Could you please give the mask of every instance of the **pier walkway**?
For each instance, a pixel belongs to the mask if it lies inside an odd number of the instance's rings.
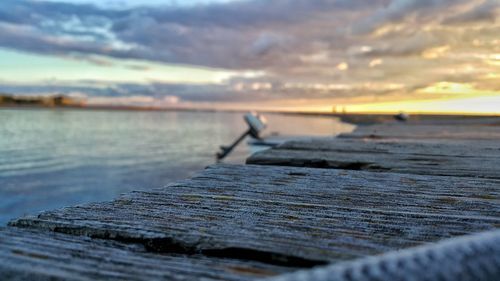
[[[412,274],[415,280],[458,280],[455,276],[486,279],[500,272],[500,233],[494,230],[500,227],[500,120],[492,118],[463,125],[455,123],[390,123],[360,127],[353,133],[336,138],[289,142],[275,148],[255,154],[247,160],[247,165],[213,165],[202,171],[193,178],[149,191],[128,193],[111,202],[95,203],[49,211],[15,220],[0,231],[0,275],[2,280],[251,280],[274,277],[278,280],[404,280],[401,274]],[[464,238],[448,239],[473,234],[479,235]],[[434,279],[441,275],[456,279]]]

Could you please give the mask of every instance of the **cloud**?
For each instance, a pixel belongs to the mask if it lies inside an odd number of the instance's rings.
[[[251,48],[251,52],[255,55],[259,56],[263,55],[267,53],[274,48],[281,46],[285,44],[286,44],[286,39],[285,37],[278,34],[270,33],[263,33],[258,36],[258,38],[252,43]]]
[[[127,97],[136,95],[153,97],[157,102],[164,97],[175,97],[181,102],[240,101],[300,98],[350,97],[354,96],[393,93],[412,95],[415,89],[425,87],[446,79],[450,81],[467,75],[479,85],[492,85],[490,73],[498,73],[498,67],[488,59],[477,59],[500,51],[497,37],[500,31],[498,0],[245,0],[211,4],[183,6],[170,5],[130,6],[121,9],[85,4],[20,0],[3,0],[0,9],[0,46],[8,48],[47,55],[65,56],[111,67],[105,57],[140,60],[142,63],[132,63],[128,66],[138,72],[156,70],[147,66],[147,62],[185,64],[200,67],[221,68],[237,72],[264,73],[258,77],[236,77],[218,84],[185,85],[181,84],[163,84],[152,81],[149,85],[127,84],[115,84],[102,87],[81,87],[68,85],[23,87],[16,88],[5,83],[4,88],[17,92],[83,92],[93,97]]]
[[[428,19],[433,15],[437,13],[443,15],[445,11],[451,7],[459,5],[467,0],[392,0],[388,5],[380,8],[371,15],[357,24],[355,24],[353,30],[358,33],[362,33],[371,32],[380,27],[387,24],[401,22],[407,19],[411,18],[411,20],[416,21]]]
[[[479,22],[487,22],[494,23],[500,13],[500,2],[497,0],[485,0],[482,4],[475,6],[468,10],[462,13],[448,18],[443,21],[444,24],[459,24]]]
[[[85,54],[96,54],[124,58],[130,58],[177,63],[183,63],[217,67],[236,68],[261,67],[265,63],[259,60],[270,46],[294,37],[287,29],[296,27],[297,31],[302,33],[301,26],[317,16],[340,12],[353,12],[357,9],[366,9],[384,1],[374,1],[320,0],[316,1],[296,0],[281,0],[269,2],[265,0],[239,1],[229,3],[183,7],[168,6],[162,7],[143,7],[120,10],[107,9],[90,5],[20,0],[5,0],[0,11],[0,22],[12,25],[20,25],[15,28],[4,28],[0,31],[5,38],[0,44],[8,47],[43,53],[77,52]],[[18,33],[19,29],[29,29],[30,32]],[[284,32],[276,32],[276,28],[283,29]]]

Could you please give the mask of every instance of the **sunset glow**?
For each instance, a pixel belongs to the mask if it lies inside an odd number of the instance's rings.
[[[410,113],[443,114],[475,114],[496,115],[500,115],[498,106],[500,105],[500,95],[488,96],[465,98],[456,98],[432,100],[395,102],[366,104],[346,106],[349,112],[366,113],[393,113],[401,111]]]
[[[88,104],[107,104],[186,108],[239,109],[330,112],[337,105],[353,112],[380,112],[463,113],[500,114],[500,3],[496,0],[448,0],[428,1],[407,0],[345,1],[337,0],[317,1],[211,0],[171,1],[147,0],[140,3],[88,0],[4,0],[1,6],[8,14],[0,14],[0,92],[18,95],[66,95],[85,99]]]

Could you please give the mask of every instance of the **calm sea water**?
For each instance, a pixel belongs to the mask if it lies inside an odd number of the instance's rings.
[[[230,113],[163,112],[48,110],[15,110],[0,110],[0,226],[11,219],[27,214],[35,214],[40,211],[89,202],[110,200],[125,192],[164,186],[173,181],[185,178],[215,162],[215,153],[220,145],[229,143],[245,130],[246,126],[242,118],[242,114]],[[352,125],[344,124],[333,118],[274,115],[266,115],[269,122],[268,133],[277,133],[281,135],[304,135],[331,136],[352,130]],[[243,163],[250,150],[244,142],[227,161],[233,163]]]

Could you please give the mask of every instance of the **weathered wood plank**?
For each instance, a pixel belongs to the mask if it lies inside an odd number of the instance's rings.
[[[0,230],[0,279],[5,280],[121,280],[253,280],[260,277],[266,277],[297,270],[293,268],[281,267],[257,262],[193,255],[163,254],[151,253],[143,244],[127,243],[46,232],[38,232],[24,229],[8,228]]]
[[[320,139],[307,141],[291,141],[272,149],[256,153],[246,160],[248,164],[293,166],[302,167],[313,167],[391,172],[428,175],[438,175],[491,178],[500,179],[500,142],[490,142],[466,141],[445,143],[441,142],[393,142],[385,140],[337,139]]]
[[[92,204],[43,213],[37,216],[20,219],[11,223],[16,226],[52,230],[58,232],[110,239],[139,241],[160,252],[198,253],[209,256],[245,256],[245,258],[296,266],[308,266],[360,257],[413,246],[444,238],[492,229],[500,225],[500,181],[467,178],[421,176],[386,173],[382,176],[376,173],[355,171],[262,166],[251,166],[218,165],[212,167],[190,180],[148,192],[135,192],[124,196],[114,202]]]
[[[352,133],[340,135],[341,138],[360,138],[383,139],[420,139],[451,140],[496,140],[500,139],[500,125],[496,124],[492,124],[482,125],[478,124],[474,125],[442,125],[403,123],[388,123],[369,126],[360,126]]]
[[[500,230],[447,240],[436,243],[397,252],[391,252],[380,256],[363,258],[355,261],[346,262],[306,271],[300,271],[264,280],[273,281],[374,281],[401,280],[424,281],[434,280],[447,281],[495,281],[499,279],[500,273]]]

